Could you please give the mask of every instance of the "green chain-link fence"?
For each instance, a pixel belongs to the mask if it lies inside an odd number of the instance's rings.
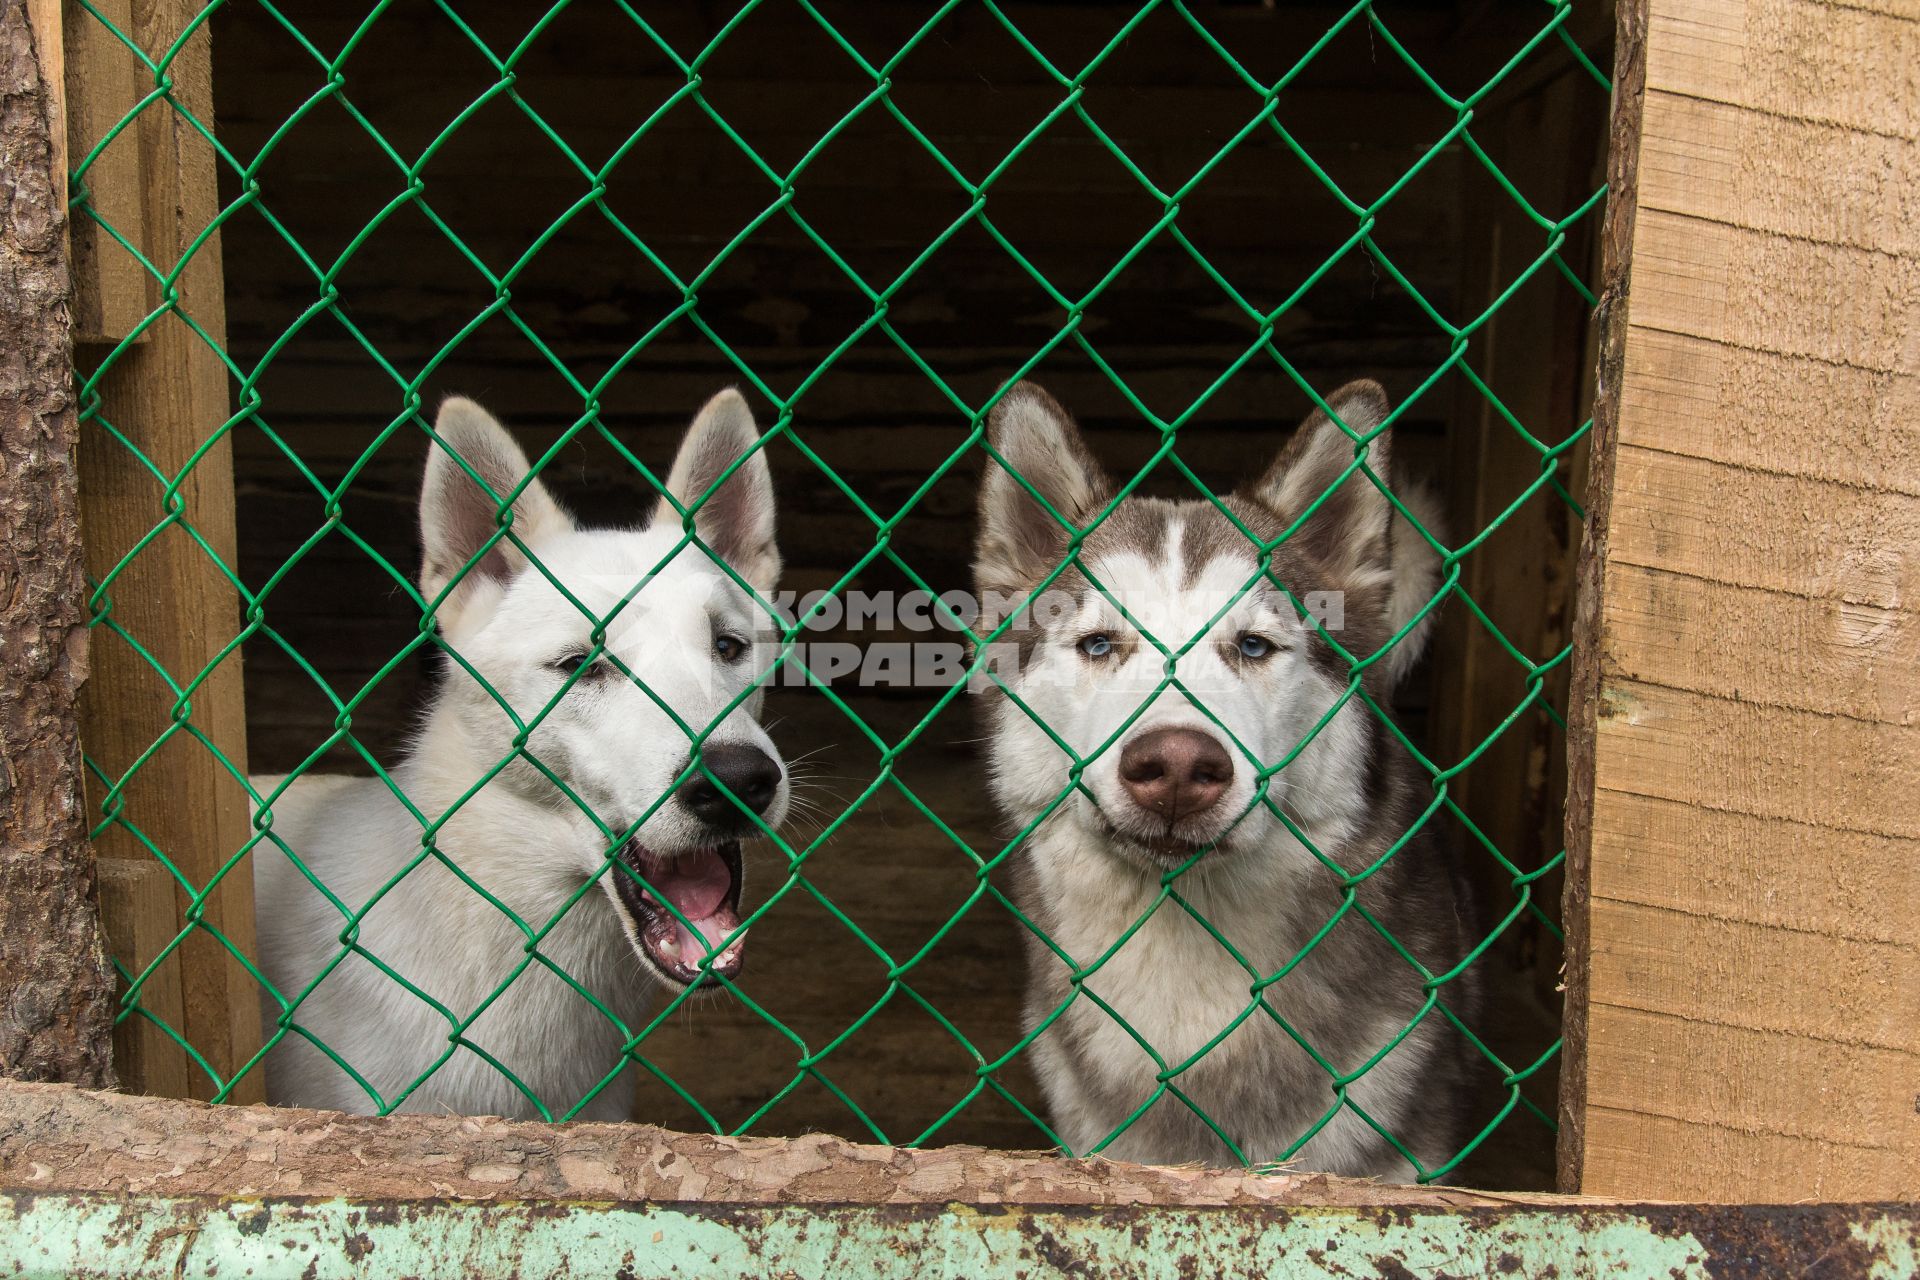
[[[601,420],[601,404],[613,384],[670,324],[692,325],[774,410],[760,447],[790,449],[816,468],[870,525],[872,537],[832,590],[843,591],[870,565],[890,565],[915,586],[935,597],[961,583],[926,580],[897,548],[895,534],[940,481],[986,454],[985,425],[995,398],[968,400],[898,328],[889,313],[904,289],[963,230],[983,232],[1058,309],[1059,323],[1017,367],[1006,368],[1008,386],[1055,354],[1076,351],[1098,369],[1159,441],[1110,506],[1070,540],[1067,557],[1049,578],[1088,567],[1077,560],[1080,545],[1110,510],[1158,467],[1207,490],[1181,456],[1182,432],[1203,424],[1212,396],[1247,365],[1271,362],[1316,405],[1331,388],[1315,388],[1277,335],[1314,286],[1343,262],[1361,259],[1406,294],[1444,338],[1447,353],[1377,430],[1388,431],[1404,409],[1446,379],[1466,379],[1539,465],[1532,481],[1482,526],[1452,545],[1433,543],[1442,558],[1441,588],[1428,609],[1467,610],[1518,667],[1526,694],[1480,746],[1454,761],[1431,759],[1360,683],[1380,654],[1350,653],[1323,630],[1345,665],[1349,686],[1335,710],[1351,700],[1366,707],[1432,780],[1431,804],[1388,857],[1429,822],[1453,819],[1468,834],[1475,856],[1491,858],[1512,894],[1504,912],[1459,967],[1433,973],[1356,905],[1363,878],[1321,858],[1342,886],[1342,903],[1299,956],[1276,974],[1244,962],[1250,989],[1243,1014],[1208,1042],[1209,1049],[1247,1018],[1271,1015],[1261,997],[1345,917],[1365,918],[1407,963],[1406,980],[1425,994],[1417,1017],[1380,1045],[1357,1073],[1327,1068],[1327,1110],[1282,1156],[1297,1150],[1343,1109],[1357,1107],[1347,1089],[1427,1018],[1451,1020],[1494,1063],[1505,1101],[1449,1160],[1415,1164],[1423,1179],[1447,1174],[1508,1119],[1531,1113],[1543,1126],[1552,1124],[1522,1087],[1552,1063],[1558,1042],[1522,1061],[1502,1061],[1447,1005],[1447,984],[1517,922],[1531,916],[1553,931],[1535,887],[1561,860],[1557,854],[1538,865],[1518,865],[1479,830],[1449,792],[1497,737],[1528,716],[1559,719],[1547,693],[1569,651],[1529,654],[1512,644],[1462,584],[1462,564],[1525,504],[1539,499],[1578,509],[1566,486],[1571,455],[1587,425],[1522,423],[1467,358],[1499,309],[1525,286],[1556,276],[1591,305],[1584,264],[1566,253],[1571,232],[1595,217],[1604,190],[1591,190],[1569,208],[1540,208],[1505,174],[1475,136],[1476,108],[1549,52],[1573,59],[1603,97],[1607,79],[1569,34],[1573,0],[1529,4],[1538,24],[1510,56],[1479,84],[1444,85],[1407,49],[1388,4],[1363,0],[1342,14],[1276,79],[1262,79],[1232,53],[1201,4],[1147,0],[1081,66],[1060,65],[1023,32],[1019,15],[992,0],[956,0],[930,7],[917,33],[883,59],[861,50],[810,0],[797,1],[854,69],[867,90],[792,167],[777,167],[759,153],[714,104],[706,67],[763,5],[749,0],[700,47],[676,47],[642,9],[618,0],[622,15],[685,79],[603,164],[585,159],[537,108],[518,82],[523,52],[569,7],[566,0],[537,16],[530,10],[524,38],[512,48],[488,42],[454,5],[438,5],[490,68],[492,81],[472,103],[423,148],[407,153],[394,145],[357,106],[351,61],[363,38],[376,29],[390,5],[375,3],[343,45],[326,53],[270,0],[234,0],[228,19],[282,28],[311,61],[311,93],[253,155],[234,154],[173,92],[172,65],[217,4],[168,47],[146,47],[88,0],[80,6],[124,47],[146,88],[133,110],[77,157],[72,168],[75,223],[91,219],[150,278],[157,305],[82,378],[82,427],[97,447],[105,436],[140,460],[159,497],[146,535],[119,549],[116,566],[93,583],[93,625],[143,657],[174,693],[170,727],[127,768],[88,762],[102,795],[97,837],[112,828],[131,834],[173,873],[189,903],[185,929],[136,973],[125,969],[120,1020],[146,1019],[177,1044],[209,1079],[220,1100],[285,1037],[303,1035],[346,1070],[354,1066],[300,1025],[301,1002],[326,973],[302,990],[279,990],[255,967],[255,959],[214,931],[203,909],[222,876],[248,874],[249,859],[270,854],[299,863],[270,820],[288,785],[327,754],[345,747],[373,774],[394,783],[379,760],[353,734],[354,717],[371,694],[394,670],[438,649],[447,664],[466,665],[432,624],[440,600],[419,598],[411,576],[396,564],[404,548],[373,545],[341,519],[342,505],[363,468],[398,436],[429,431],[424,386],[483,322],[512,325],[568,387],[579,412],[535,472],[575,438],[597,437],[657,486],[636,455]],[[811,689],[830,702],[878,754],[881,767],[811,841],[763,831],[787,865],[788,874],[745,918],[744,928],[796,897],[811,897],[886,966],[887,989],[869,1012],[826,1043],[810,1043],[755,1001],[752,980],[722,982],[789,1046],[793,1072],[784,1087],[773,1091],[741,1123],[724,1123],[703,1103],[698,1085],[668,1074],[647,1056],[650,1038],[668,1024],[690,996],[668,999],[641,1025],[626,1025],[540,948],[560,919],[512,921],[525,938],[524,957],[508,984],[538,965],[561,979],[618,1025],[626,1057],[607,1063],[598,1089],[612,1088],[634,1066],[654,1074],[713,1131],[752,1131],[793,1090],[809,1080],[834,1094],[876,1140],[912,1144],[937,1141],[952,1120],[985,1094],[997,1095],[1033,1124],[1035,1136],[1054,1138],[1036,1103],[1006,1083],[1010,1066],[1026,1053],[1038,1029],[1003,1051],[983,1051],[916,986],[916,969],[968,912],[1002,912],[1038,933],[1038,926],[1016,908],[994,877],[1034,826],[1007,838],[947,823],[895,770],[894,762],[937,718],[949,712],[966,683],[955,683],[903,734],[887,737],[874,729],[835,688],[810,675]],[[225,863],[211,881],[197,883],[140,830],[140,816],[124,802],[134,774],[163,747],[183,737],[220,756],[194,717],[193,699],[214,670],[248,642],[278,645],[332,703],[335,730],[283,784],[260,792],[221,757],[221,764],[250,789],[256,832],[242,847],[222,851]],[[919,371],[972,430],[892,511],[879,509],[838,476],[795,424],[804,422],[810,389],[862,340],[883,340]],[[1351,229],[1277,307],[1260,307],[1182,230],[1181,207],[1250,138],[1276,139],[1349,217]],[[1076,295],[1058,288],[995,221],[995,183],[1050,130],[1074,129],[1097,141],[1159,209],[1157,218],[1090,288]],[[952,182],[965,210],[888,280],[865,277],[804,215],[797,200],[816,157],[855,121],[886,121],[913,140]],[[842,274],[865,301],[866,313],[851,333],[790,390],[771,386],[704,313],[699,295],[735,252],[763,224],[783,219]],[[1344,189],[1282,122],[1289,89],[1337,37],[1362,31],[1380,58],[1397,60],[1453,119],[1383,192],[1365,199]],[[1148,247],[1172,245],[1218,289],[1244,333],[1244,346],[1218,376],[1178,414],[1157,414],[1102,351],[1088,323],[1108,289]],[[1244,122],[1177,185],[1157,184],[1105,127],[1085,99],[1109,60],[1150,16],[1173,17],[1211,52],[1219,84],[1244,92]],[[700,112],[765,181],[765,204],[753,219],[690,275],[672,266],[606,199],[610,175],[668,112]],[[1395,202],[1442,155],[1466,154],[1501,188],[1538,237],[1530,264],[1493,290],[1490,304],[1470,316],[1446,314],[1426,298],[1385,246]],[[1052,107],[1022,136],[1009,136],[998,161],[983,168],[954,160],[895,98],[895,75],[956,10],[984,13],[1057,89]],[[549,242],[580,220],[601,220],[681,301],[594,379],[578,376],[515,308],[515,281]],[[975,875],[973,892],[913,953],[893,955],[809,880],[809,864],[881,791],[891,792],[925,819],[928,856],[964,856]],[[569,207],[506,264],[484,260],[435,209],[435,189],[425,170],[485,105],[509,104],[549,142],[577,177]],[[274,627],[274,592],[304,553],[326,536],[346,537],[419,606],[420,628],[361,688],[336,690]],[[342,275],[364,243],[404,209],[431,223],[491,292],[492,301],[411,373],[367,337],[342,286]],[[195,465],[224,435],[259,432],[310,484],[324,511],[312,537],[275,574],[245,582],[193,525],[180,493]],[[273,431],[272,408],[259,388],[283,347],[311,325],[335,324],[384,372],[393,389],[393,415],[338,483],[327,483]],[[149,259],[133,231],[111,225],[93,188],[95,161],[142,113],[172,113],[213,153],[236,194],[173,262]],[[231,376],[233,411],[177,474],[158,468],[140,452],[138,423],[115,422],[100,391],[117,367],[154,326],[185,326],[218,355]],[[180,305],[177,281],[195,256],[223,226],[245,218],[266,225],[311,278],[311,305],[250,364],[239,363]],[[395,180],[394,195],[331,260],[310,253],[285,222],[264,169],[280,143],[310,112],[343,110],[376,149],[381,178]],[[889,1002],[913,1002],[973,1058],[972,1078],[933,1124],[918,1132],[887,1132],[832,1074],[832,1055],[860,1026]],[[157,538],[185,533],[216,562],[242,604],[242,624],[204,671],[169,671],[115,618],[114,599],[123,572]],[[211,932],[259,982],[263,996],[280,1012],[267,1043],[253,1059],[223,1077],[180,1029],[161,1017],[142,990],[195,931]],[[431,997],[360,944],[357,923],[396,884],[429,860],[511,917],[509,908],[437,846],[436,834],[448,818],[415,812],[423,837],[410,857],[366,903],[334,900],[340,915],[338,965],[354,954],[381,968],[392,980],[432,1004]],[[503,759],[469,794],[516,761],[538,769],[601,828],[607,847],[600,875],[630,874],[617,856],[628,830],[614,830],[575,797],[565,781],[523,744],[575,680],[533,717],[517,721],[516,756]],[[469,1011],[435,1007],[447,1023],[437,1067],[463,1048],[480,1049],[463,1037],[492,999]],[[1100,956],[1069,956],[1054,949],[1075,974],[1073,999],[1094,999],[1081,980],[1097,972],[1125,939]],[[776,621],[783,632],[779,663],[797,662],[795,650],[826,601],[795,621]],[[1163,1060],[1151,1044],[1163,1093],[1187,1106],[1179,1076],[1201,1055],[1176,1063]],[[1184,868],[1168,873],[1152,911],[1194,911],[1179,892]],[[537,1110],[558,1120],[574,1114],[588,1099],[559,1103],[514,1082]],[[599,617],[557,580],[554,583],[593,621],[597,640],[626,602]],[[425,1076],[388,1097],[366,1085],[381,1112],[402,1106]],[[1077,762],[1055,806],[1067,802],[1087,761],[1053,738]],[[1241,525],[1265,565],[1279,539],[1264,541]],[[1307,745],[1266,763],[1261,778],[1271,778]],[[711,726],[681,724],[696,750]],[[528,551],[504,518],[497,537]],[[1228,1147],[1230,1120],[1205,1116]],[[1264,801],[1296,835],[1304,835],[1272,801]],[[1165,658],[1183,651],[1146,637]]]

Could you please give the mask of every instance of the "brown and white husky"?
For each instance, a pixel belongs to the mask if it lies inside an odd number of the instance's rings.
[[[1034,590],[1069,554],[1069,532],[1032,494],[1080,530],[1105,511],[1115,492],[1067,413],[1034,384],[1010,389],[989,420],[992,447],[1027,483],[988,463],[974,565],[985,634],[1015,614],[991,657],[1016,699],[990,694],[992,787],[1016,830],[1041,819],[1017,853],[1016,902],[1054,944],[1028,934],[1027,1029],[1059,1015],[1033,1045],[1053,1128],[1069,1150],[1155,1163],[1293,1160],[1308,1169],[1405,1180],[1447,1162],[1494,1112],[1480,1055],[1429,999],[1422,972],[1382,936],[1388,933],[1433,975],[1447,975],[1479,939],[1456,864],[1426,827],[1387,858],[1433,800],[1429,779],[1360,693],[1383,707],[1426,641],[1426,619],[1364,670],[1350,696],[1351,667],[1280,587],[1307,603],[1357,664],[1372,656],[1434,597],[1440,560],[1382,492],[1394,484],[1388,431],[1371,439],[1364,472],[1353,467],[1357,444],[1323,412],[1314,412],[1260,477],[1218,502],[1127,497],[1082,540],[1076,562],[1040,593]],[[1327,403],[1356,437],[1380,427],[1390,406],[1376,382],[1345,385]],[[1471,1027],[1479,1017],[1480,979],[1471,969],[1439,987],[1439,1002]],[[1262,574],[1258,548],[1226,512],[1265,542],[1293,529]],[[1071,760],[1053,734],[1085,761],[1075,787]],[[1418,1170],[1380,1132],[1390,1133],[1421,1162]],[[1425,505],[1423,492],[1406,487],[1400,500]]]

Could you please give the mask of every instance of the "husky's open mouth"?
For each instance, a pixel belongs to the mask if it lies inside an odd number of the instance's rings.
[[[662,855],[631,842],[621,853],[621,860],[645,880],[645,884],[620,868],[611,870],[617,897],[628,917],[630,938],[665,979],[688,986],[709,977],[700,970],[707,955],[737,929],[743,867],[738,843]],[[725,946],[709,965],[710,975],[732,977],[742,969],[746,939],[743,935]],[[669,903],[692,927],[682,923],[662,902]]]

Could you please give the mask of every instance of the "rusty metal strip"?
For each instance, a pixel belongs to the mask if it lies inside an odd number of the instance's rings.
[[[1260,1207],[804,1206],[239,1198],[0,1193],[0,1274],[23,1277],[299,1276],[314,1280],[376,1278],[710,1277],[747,1279],[859,1276],[881,1280],[1002,1275],[1038,1277],[1110,1274],[1169,1280],[1197,1275],[1395,1277],[1438,1275],[1737,1278],[1811,1274],[1901,1280],[1920,1272],[1920,1206],[1885,1204],[1772,1206],[1521,1206],[1460,1210]]]

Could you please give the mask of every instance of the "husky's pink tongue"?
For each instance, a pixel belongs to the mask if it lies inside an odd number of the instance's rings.
[[[697,924],[715,915],[724,903],[732,883],[731,874],[719,853],[712,850],[704,850],[680,855],[671,861],[662,861],[658,868],[649,871],[647,877],[656,893],[667,900],[687,919]]]
[[[732,886],[732,876],[721,856],[716,851],[705,850],[681,855],[650,876],[657,890],[694,926],[691,931],[677,919],[672,921],[681,957],[686,964],[694,964],[719,944],[739,923],[736,913],[726,908],[726,898]]]

